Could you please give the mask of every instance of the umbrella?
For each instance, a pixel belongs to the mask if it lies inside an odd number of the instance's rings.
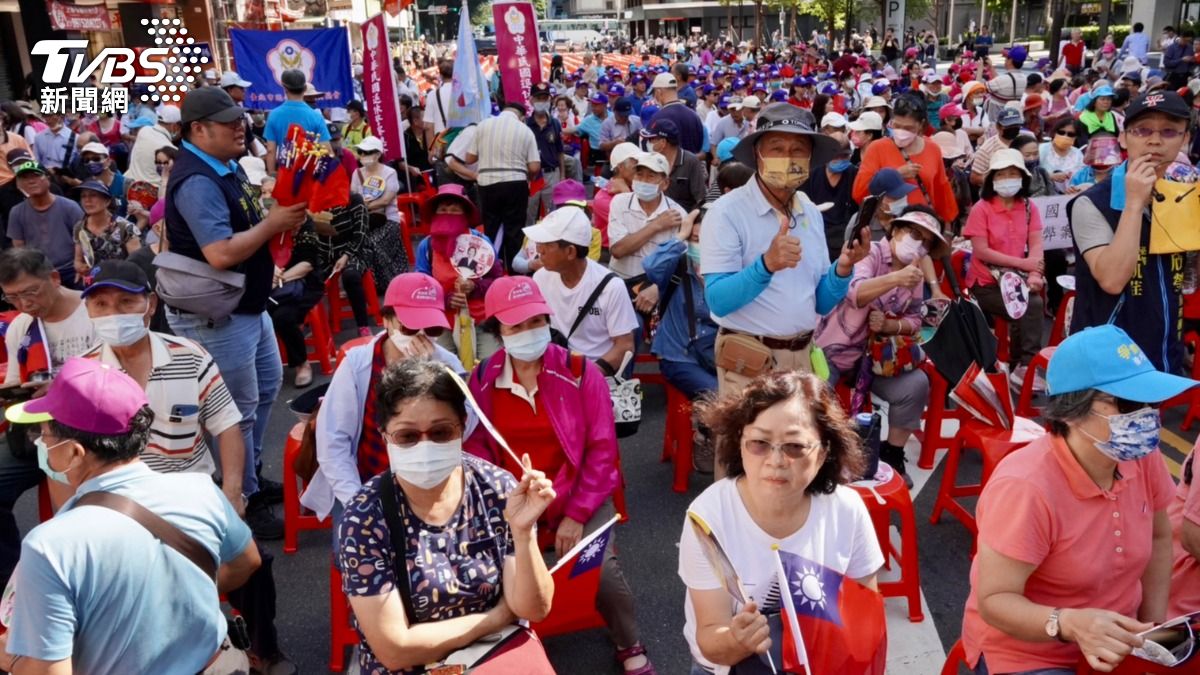
[[[921,346],[943,378],[950,383],[958,383],[973,363],[990,372],[994,372],[997,350],[997,340],[991,329],[990,322],[979,306],[965,296],[958,283],[951,256],[947,254],[943,259],[943,268],[953,291],[953,299],[942,321],[931,338]]]

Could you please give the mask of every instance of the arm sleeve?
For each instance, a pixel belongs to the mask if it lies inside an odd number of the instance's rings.
[[[760,256],[753,264],[739,272],[731,273],[704,273],[705,285],[705,299],[712,313],[718,316],[725,316],[750,303],[768,287],[772,276],[767,270]]]
[[[829,267],[817,286],[816,291],[816,311],[821,315],[827,314],[835,308],[845,297],[849,289],[850,282],[853,277],[853,271],[849,275],[842,277],[837,274],[837,263],[833,262]]]
[[[976,236],[986,236],[987,232],[987,218],[984,212],[983,202],[976,202],[969,212],[966,223],[962,232],[962,236],[968,238]]]
[[[211,487],[224,510],[224,519],[227,527],[220,543],[219,558],[222,564],[228,563],[238,557],[250,544],[252,540],[252,534],[247,524],[237,514],[233,506],[216,485],[210,483]]]
[[[931,187],[933,198],[935,202],[935,210],[944,223],[950,223],[958,216],[959,208],[955,196],[945,169],[945,164],[941,157],[940,152],[934,144],[930,143],[928,152],[932,158],[937,158],[931,162],[935,164],[935,172]]]
[[[325,402],[318,411],[316,452],[321,472],[328,481],[336,499],[346,506],[362,486],[356,462],[357,446],[361,430],[362,415],[357,391],[359,386],[355,379],[355,362],[359,356],[353,352],[358,349],[374,350],[373,344],[368,344],[351,351],[335,371],[326,394]],[[362,358],[371,359],[371,354],[364,354]]]
[[[1146,471],[1149,485],[1149,497],[1154,511],[1167,510],[1170,505],[1177,489],[1162,457],[1159,453],[1153,453],[1141,461],[1142,470]],[[1194,484],[1191,491],[1195,491]]]
[[[20,561],[13,575],[13,584],[19,599],[14,605],[7,640],[7,653],[48,661],[56,661],[71,658],[78,619],[76,615],[74,598],[68,580],[63,578],[55,564],[47,559],[38,542],[31,543],[28,537],[21,547]]]
[[[194,176],[186,179],[174,192],[175,206],[188,226],[199,247],[203,248],[215,242],[231,238],[234,234],[230,222],[230,212],[224,198],[218,187],[209,180],[201,176]]]
[[[685,514],[679,545],[678,573],[686,588],[700,590],[715,590],[723,587],[720,579],[712,568],[707,559],[691,523]]]
[[[1071,219],[1072,235],[1080,252],[1084,253],[1095,248],[1110,245],[1115,233],[1102,214],[1088,197],[1082,196],[1075,200],[1071,213]]]
[[[198,376],[200,420],[205,431],[212,436],[216,436],[241,422],[242,416],[227,386],[224,382],[217,365],[208,353],[204,352],[200,358],[202,362]]]
[[[1009,476],[993,477],[984,490],[977,509],[980,540],[1002,555],[1027,564],[1038,565],[1050,554],[1053,517],[1049,507],[1038,490],[1025,480]]]

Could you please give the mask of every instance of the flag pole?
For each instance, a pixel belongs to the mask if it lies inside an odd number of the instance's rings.
[[[786,576],[779,553],[779,544],[772,544],[773,557],[776,568],[778,582],[780,587],[780,595],[786,609],[786,617],[793,636],[798,657],[803,661],[808,675],[815,675],[812,669],[797,619],[797,615],[794,605]]]

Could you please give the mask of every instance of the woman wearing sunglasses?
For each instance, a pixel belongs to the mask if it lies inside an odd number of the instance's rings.
[[[773,544],[875,589],[876,575],[884,560],[863,500],[850,488],[843,486],[847,476],[861,476],[865,462],[859,437],[828,383],[811,374],[792,371],[764,375],[740,390],[702,406],[701,418],[714,434],[717,461],[725,465],[726,476],[708,488],[688,506],[708,524],[737,573],[751,601],[744,605],[736,603],[722,585],[722,575],[709,563],[691,523],[685,522],[680,543],[679,574],[687,587],[685,635],[693,658],[692,674],[725,673],[731,666],[769,649],[766,614],[779,610]]]
[[[1083,152],[1077,145],[1077,139],[1081,133],[1081,125],[1069,117],[1056,122],[1052,127],[1051,140],[1040,145],[1039,152],[1040,166],[1048,171],[1056,189],[1060,194],[1065,192],[1069,181],[1076,171],[1083,167]]]
[[[1152,405],[1198,385],[1195,381],[1158,371],[1129,335],[1118,327],[1106,324],[1073,334],[1060,345],[1048,365],[1049,402],[1043,414],[1050,432],[1005,458],[989,479],[977,504],[978,550],[971,571],[972,589],[964,612],[963,639],[968,661],[977,675],[996,673],[1057,675],[1074,673],[1081,654],[1092,668],[1108,672],[1143,642],[1137,634],[1166,618],[1171,575],[1172,531],[1167,509],[1176,490],[1158,450],[1160,417]]]
[[[388,367],[405,360],[427,358],[444,363],[458,373],[465,371],[458,357],[434,342],[449,326],[444,310],[444,297],[441,286],[430,276],[419,273],[405,273],[394,278],[387,287],[382,313],[385,330],[366,344],[348,350],[334,374],[317,415],[316,452],[320,466],[301,498],[301,503],[322,518],[332,512],[336,517],[367,481],[388,467],[387,444],[375,420],[375,402],[380,379]],[[467,433],[474,429],[474,415],[469,418]]]

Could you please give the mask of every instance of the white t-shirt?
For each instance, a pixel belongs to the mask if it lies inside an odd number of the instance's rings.
[[[689,507],[709,524],[737,573],[748,596],[762,608],[774,608],[779,602],[776,567],[771,546],[777,544],[783,550],[816,562],[852,579],[869,576],[879,570],[884,560],[869,514],[861,497],[851,488],[839,485],[833,494],[813,494],[808,519],[800,530],[781,540],[771,537],[753,521],[738,492],[736,479],[727,478],[716,482],[699,495]],[[679,545],[679,575],[687,587],[702,590],[722,589],[722,585],[705,556],[692,526],[686,517]],[[729,668],[712,664],[703,658],[696,642],[696,618],[690,595],[685,595],[685,621],[684,634],[694,659],[721,675],[727,673]],[[731,611],[738,611],[736,604],[730,597]]]
[[[452,83],[445,83],[438,87],[434,92],[433,100],[427,101],[425,108],[426,114],[433,122],[433,130],[436,135],[447,128],[452,109]]]
[[[93,326],[85,304],[81,302],[67,318],[57,322],[41,322],[45,332],[43,337],[48,350],[52,368],[56,373],[68,358],[81,355],[88,351],[96,341]],[[22,313],[13,319],[5,335],[5,340],[8,357],[8,366],[5,380],[7,385],[14,385],[20,381],[17,355],[23,338],[29,330],[33,317],[27,313]]]
[[[465,159],[470,149],[475,143],[475,137],[478,127],[476,124],[471,124],[461,130],[447,148],[445,153],[449,156],[452,155],[471,171],[477,173],[479,166],[478,161],[470,164],[466,163]]]
[[[569,340],[570,348],[583,354],[590,359],[597,359],[612,349],[614,338],[628,334],[639,327],[638,320],[624,283],[618,278],[609,281],[589,313]],[[544,268],[537,270],[533,276],[546,302],[552,308],[551,326],[567,336],[579,312],[596,287],[611,272],[598,262],[588,259],[586,272],[574,288],[566,288],[557,272],[552,272]]]
[[[371,175],[361,168],[354,171],[351,183],[351,191],[360,194],[365,203],[377,199],[388,192],[398,194],[400,187],[397,171],[388,166],[381,164],[377,166],[382,172],[377,175]],[[400,222],[400,216],[395,198],[387,204],[386,213],[387,220],[396,223]]]
[[[649,221],[669,210],[677,212],[681,218],[686,218],[687,214],[676,202],[662,194],[657,207],[648,215],[633,192],[616,195],[611,201],[608,224],[610,247],[623,239],[644,229]],[[643,259],[654,251],[658,245],[674,236],[674,231],[660,231],[635,252],[621,258],[613,257],[609,264],[610,269],[624,279],[629,279],[644,273]]]

